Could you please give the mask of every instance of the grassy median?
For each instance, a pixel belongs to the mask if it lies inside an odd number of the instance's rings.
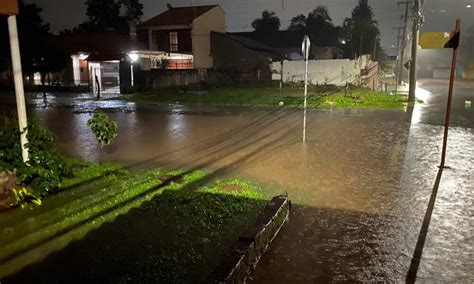
[[[176,103],[192,105],[211,105],[232,106],[255,107],[275,107],[282,106],[293,108],[302,108],[304,89],[300,86],[286,86],[281,89],[276,86],[241,86],[237,87],[216,87],[206,91],[195,91],[176,88],[165,88],[155,91],[145,92],[122,96],[124,100],[132,102],[153,102],[165,104],[171,104]],[[324,86],[310,86],[308,92],[308,107],[313,108],[385,108],[402,109],[407,100],[407,95],[392,95],[386,92],[375,92],[365,89],[354,89],[351,94],[345,95],[343,88],[330,87]]]
[[[73,281],[94,282],[179,282],[197,280],[203,281],[242,232],[251,224],[268,201],[263,197],[262,190],[255,184],[236,179],[220,180],[211,180],[205,171],[167,171],[159,168],[130,172],[109,165],[100,176],[95,175],[91,167],[84,167],[77,180],[66,181],[62,192],[45,198],[42,205],[23,209],[17,208],[1,213],[0,217],[0,278],[13,282],[66,282]]]

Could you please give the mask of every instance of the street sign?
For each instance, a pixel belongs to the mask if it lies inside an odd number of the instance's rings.
[[[1,0],[0,5],[0,14],[3,15],[17,15],[19,12],[18,5],[18,1],[16,0]]]
[[[434,49],[453,48],[457,48],[459,41],[459,36],[460,36],[459,32],[426,32],[421,35],[419,43],[423,49]]]
[[[304,59],[304,60],[308,60],[309,58],[310,44],[310,40],[308,36],[306,35],[303,40],[302,45],[302,52]]]

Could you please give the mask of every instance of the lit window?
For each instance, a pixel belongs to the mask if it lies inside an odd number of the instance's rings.
[[[178,50],[178,33],[176,32],[170,32],[169,36],[170,40],[170,51],[173,52],[177,52]]]

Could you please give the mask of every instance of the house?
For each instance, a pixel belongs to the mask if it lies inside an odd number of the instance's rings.
[[[240,37],[230,33],[225,33],[211,32],[211,55],[213,58],[214,65],[213,69],[218,70],[232,70],[246,72],[260,68],[266,67],[267,68],[272,61],[281,59],[281,54],[276,50],[261,43],[248,38]],[[228,55],[232,53],[232,57]]]
[[[229,71],[230,76],[236,76],[240,78],[234,78],[241,82],[248,81],[257,82],[266,81],[270,81],[272,77],[270,67],[271,62],[281,60],[282,56],[278,51],[261,43],[248,38],[236,36],[230,33],[211,32],[211,55],[214,63],[213,70],[218,71],[222,71],[221,74]]]
[[[54,37],[55,45],[66,52],[71,56],[71,65],[60,82],[64,85],[90,85],[93,92],[97,92],[96,75],[101,91],[115,92],[119,92],[122,87],[130,85],[131,76],[130,72],[131,61],[128,55],[146,48],[134,39],[128,36],[111,33],[100,34],[61,35]]]
[[[166,69],[209,69],[213,67],[213,59],[211,55],[211,31],[225,33],[225,14],[223,9],[218,5],[175,7],[168,4],[168,10],[144,22],[139,28],[148,31],[148,50],[151,51],[163,52],[162,56],[152,58],[150,63],[152,68],[158,68],[159,64],[156,61],[166,62]]]

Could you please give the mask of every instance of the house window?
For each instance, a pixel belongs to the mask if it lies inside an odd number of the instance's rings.
[[[170,45],[170,51],[173,52],[177,52],[178,50],[178,33],[176,32],[171,32],[169,33]]]

